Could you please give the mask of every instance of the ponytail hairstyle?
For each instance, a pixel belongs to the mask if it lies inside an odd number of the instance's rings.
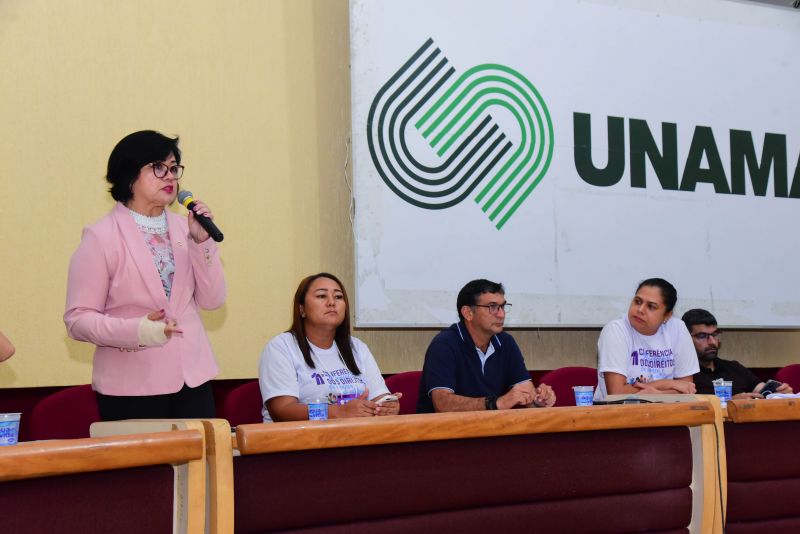
[[[655,287],[659,289],[661,293],[666,309],[667,313],[672,312],[677,301],[677,291],[671,283],[661,278],[652,278],[641,281],[636,290],[637,293],[643,286],[651,287]]]

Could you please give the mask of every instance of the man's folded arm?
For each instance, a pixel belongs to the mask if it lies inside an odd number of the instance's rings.
[[[487,397],[469,397],[458,395],[448,388],[434,388],[430,393],[435,412],[478,411],[487,410]],[[512,408],[516,406],[527,406],[534,402],[535,389],[529,380],[516,385],[503,395],[494,399],[495,409],[503,410]]]
[[[468,397],[455,394],[452,390],[443,388],[436,388],[431,391],[430,395],[435,412],[477,411],[486,409],[486,397]]]

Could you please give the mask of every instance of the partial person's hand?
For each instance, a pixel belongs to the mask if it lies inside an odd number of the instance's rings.
[[[0,362],[4,361],[11,357],[15,352],[15,348],[9,339],[0,331]]]
[[[339,407],[340,413],[341,413],[340,417],[368,417],[376,415],[377,404],[368,398],[368,388],[365,388],[365,391],[359,397],[348,402],[344,405]]]
[[[165,324],[164,333],[169,340],[173,333],[183,333],[182,329],[178,328],[177,323],[174,319],[170,319],[166,317],[165,311],[163,309],[154,311],[147,315],[147,319],[153,321],[163,321]]]
[[[502,410],[514,408],[516,406],[526,406],[531,404],[534,399],[534,392],[527,389],[515,386],[502,396],[497,398],[496,404],[498,409]],[[533,390],[531,385],[531,390]]]
[[[553,407],[556,401],[556,396],[554,391],[548,384],[540,384],[536,390],[536,394],[533,401],[533,404],[538,407]]]
[[[204,202],[193,199],[194,204],[193,209],[188,211],[188,222],[190,237],[197,243],[201,243],[205,241],[210,237],[208,233],[200,224],[197,220],[195,215],[197,214],[204,215],[210,219],[213,219],[213,215],[208,207]]]
[[[776,389],[776,393],[788,394],[792,394],[793,390],[791,386],[787,383],[782,383],[780,387]]]
[[[389,401],[381,403],[376,403],[375,416],[398,415],[400,410],[400,405],[399,400],[402,396],[402,392],[397,392],[393,394],[398,397],[398,401]],[[380,398],[377,398],[376,401],[380,400]]]
[[[764,397],[760,393],[752,392],[744,392],[731,396],[732,400],[743,399],[763,399]]]

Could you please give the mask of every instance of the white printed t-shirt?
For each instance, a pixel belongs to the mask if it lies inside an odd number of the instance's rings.
[[[683,321],[672,317],[651,336],[642,335],[632,327],[626,314],[623,318],[612,321],[603,328],[598,340],[598,385],[594,396],[594,400],[605,400],[607,393],[603,373],[612,372],[625,376],[627,384],[633,384],[638,379],[642,382],[652,382],[658,380],[680,378],[693,375],[699,372],[699,365],[694,346],[689,333]]]
[[[354,359],[361,374],[356,376],[352,374],[342,360],[336,343],[326,350],[309,343],[315,368],[308,367],[293,334],[289,332],[285,332],[270,340],[262,351],[259,364],[259,382],[262,398],[262,414],[265,422],[273,422],[263,403],[272,398],[280,396],[296,397],[301,403],[308,399],[327,398],[329,402],[343,404],[361,395],[368,386],[370,400],[389,392],[373,356],[367,346],[357,338],[351,337]]]

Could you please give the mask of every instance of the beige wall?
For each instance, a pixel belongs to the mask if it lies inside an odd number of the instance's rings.
[[[226,306],[204,316],[225,378],[254,377],[259,353],[266,340],[288,326],[290,298],[301,276],[322,269],[338,273],[353,287],[353,240],[350,215],[348,23],[346,0],[177,0],[173,1],[3,0],[0,4],[0,238],[4,256],[0,268],[0,327],[17,346],[17,355],[0,367],[0,388],[85,383],[90,381],[92,346],[67,339],[62,321],[67,266],[83,227],[101,217],[113,205],[103,180],[105,163],[112,146],[128,132],[148,128],[181,135],[186,171],[183,185],[211,204],[227,237],[221,248],[230,292]],[[515,331],[530,368],[547,369],[570,364],[594,365],[597,331]],[[421,368],[424,350],[434,330],[373,330],[357,332],[372,348],[384,373]],[[727,351],[749,365],[776,366],[797,361],[800,336],[797,332],[739,332],[726,337]]]

